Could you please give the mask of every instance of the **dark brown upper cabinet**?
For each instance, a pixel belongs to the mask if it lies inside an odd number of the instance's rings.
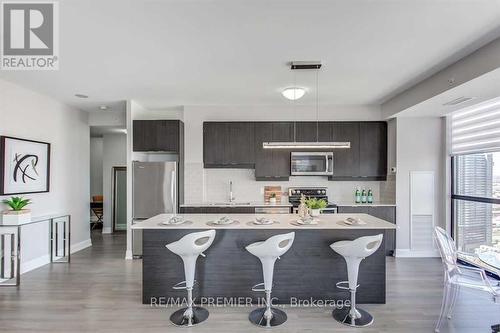
[[[140,152],[156,151],[161,152],[169,152],[180,153],[182,148],[184,123],[178,120],[133,120],[133,151]]]
[[[255,174],[256,180],[288,180],[290,175],[290,150],[284,149],[264,149],[262,145],[265,142],[269,142],[292,141],[294,136],[293,131],[293,122],[257,122],[255,125]]]
[[[335,149],[334,152],[333,168],[334,174],[333,178],[337,180],[347,180],[359,176],[359,122],[334,122],[332,129],[332,133],[333,141],[342,142],[350,142],[351,146],[349,149]]]
[[[203,125],[203,159],[205,168],[254,168],[255,162],[253,141],[254,143],[254,124],[251,122],[205,122]]]
[[[351,143],[351,149],[338,149],[334,150],[334,174],[331,180],[351,180],[355,179],[378,180],[385,180],[387,172],[387,126],[386,122],[334,122],[332,130],[333,134],[333,141],[347,141]]]
[[[385,180],[387,171],[387,124],[383,122],[359,122],[355,121],[341,122],[309,122],[204,122],[204,141],[204,164],[206,168],[255,168],[255,175],[257,180],[288,180],[290,175],[290,149],[263,149],[262,143],[267,141],[271,142],[282,141],[315,142],[346,141],[351,143],[351,149],[333,149],[334,159],[334,175],[329,179],[334,180]]]
[[[380,180],[385,180],[387,173],[387,122],[361,122],[359,126],[360,128],[360,149],[359,153],[360,157],[360,169],[359,173],[361,177]]]
[[[332,141],[332,122],[315,122],[312,121],[308,122],[298,122],[294,123],[294,127],[295,137],[297,142],[317,142],[315,141],[325,142]]]

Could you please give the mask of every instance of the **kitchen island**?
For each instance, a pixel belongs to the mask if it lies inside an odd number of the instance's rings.
[[[168,225],[162,224],[171,218],[172,214],[161,214],[132,226],[133,229],[143,229],[143,303],[148,304],[183,298],[185,293],[183,290],[175,290],[171,287],[184,280],[183,264],[181,258],[164,248],[166,244],[177,240],[188,233],[210,229],[218,231],[213,244],[206,252],[206,258],[199,257],[196,269],[196,279],[199,283],[194,292],[195,297],[200,298],[250,299],[255,303],[262,297],[262,293],[252,292],[251,287],[263,281],[260,260],[248,252],[244,248],[251,243],[264,240],[274,235],[293,231],[297,232],[291,249],[275,264],[273,296],[276,303],[288,304],[303,301],[323,301],[328,302],[349,299],[348,291],[335,288],[335,283],[347,280],[347,271],[344,259],[328,247],[331,243],[341,240],[352,240],[362,236],[383,234],[395,228],[394,224],[366,214],[326,214],[319,216],[317,224],[301,226],[294,223],[298,216],[293,214],[186,214],[180,215],[188,222],[180,225]],[[358,296],[358,303],[385,303],[386,278],[384,242],[373,255],[365,259],[360,266]],[[229,225],[211,226],[206,222],[218,220],[221,216],[226,216],[239,222]],[[259,217],[266,217],[277,222],[270,225],[256,225],[251,222]],[[348,217],[359,218],[367,224],[361,225],[348,225],[342,222]]]

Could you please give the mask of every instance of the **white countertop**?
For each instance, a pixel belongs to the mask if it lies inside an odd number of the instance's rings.
[[[248,229],[279,229],[283,230],[298,229],[343,229],[397,229],[394,224],[367,214],[322,214],[317,219],[319,224],[302,226],[300,225],[293,225],[291,222],[298,219],[298,214],[177,214],[191,222],[178,225],[166,225],[161,223],[169,220],[174,215],[170,214],[161,214],[132,225],[131,229]],[[240,222],[236,224],[215,226],[207,225],[207,222],[218,220],[221,216],[226,216]],[[280,222],[270,225],[256,225],[251,222],[257,217],[265,217]],[[341,221],[348,217],[358,218],[367,223],[364,225],[349,226]]]
[[[180,207],[291,207],[292,205],[286,201],[280,202],[275,203],[277,204],[273,204],[262,202],[244,202],[246,203],[236,202],[233,204],[218,202],[209,202],[193,203],[189,203],[181,204]]]
[[[358,207],[362,207],[364,206],[368,207],[387,206],[394,206],[395,208],[396,204],[395,203],[383,202],[376,201],[372,203],[356,203],[352,201],[351,202],[345,201],[341,201],[339,202],[333,202],[338,206]]]

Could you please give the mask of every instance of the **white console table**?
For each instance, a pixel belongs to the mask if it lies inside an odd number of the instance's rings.
[[[71,223],[71,216],[68,214],[55,214],[44,216],[32,217],[30,221],[20,224],[13,225],[5,224],[0,224],[0,286],[20,286],[20,280],[21,248],[22,238],[21,236],[23,227],[31,224],[49,222],[49,230],[48,237],[50,253],[50,263],[70,263]]]

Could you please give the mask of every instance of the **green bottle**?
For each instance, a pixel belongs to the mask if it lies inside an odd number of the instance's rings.
[[[355,195],[355,203],[360,203],[361,201],[361,193],[359,188],[356,188]]]
[[[373,203],[373,193],[371,189],[368,190],[367,198],[367,202],[369,203]]]
[[[363,189],[361,195],[361,201],[362,203],[366,203],[367,201],[367,194],[365,189]]]

